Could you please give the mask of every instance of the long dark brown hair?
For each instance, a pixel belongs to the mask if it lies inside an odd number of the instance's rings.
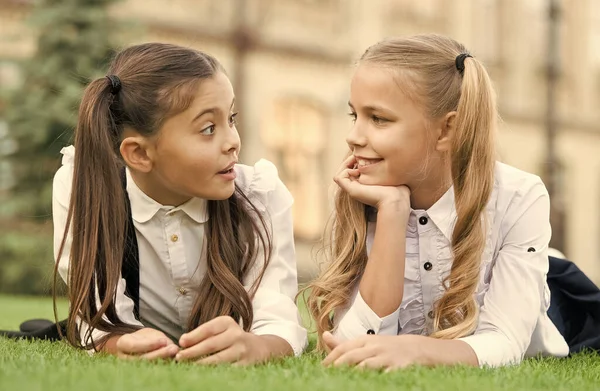
[[[134,129],[142,135],[149,136],[157,133],[166,119],[185,110],[192,102],[199,83],[224,70],[215,58],[200,51],[169,44],[149,43],[127,48],[116,55],[108,72],[120,79],[122,87],[116,96],[111,93],[111,82],[106,77],[92,81],[85,90],[79,110],[78,122],[75,132],[75,153],[72,189],[67,221],[55,268],[54,281],[56,286],[58,266],[68,233],[73,232],[67,285],[70,303],[66,338],[73,346],[98,349],[108,337],[94,341],[91,337],[93,329],[109,332],[109,336],[134,332],[136,327],[125,323],[118,317],[115,306],[115,296],[120,279],[125,243],[128,211],[121,176],[125,164],[119,152],[122,131],[126,127]],[[250,329],[253,319],[251,300],[265,272],[272,248],[271,229],[257,209],[237,186],[234,193],[228,200],[208,202],[209,218],[206,231],[207,255],[207,272],[198,289],[198,295],[187,325],[189,330],[217,316],[228,315],[241,322],[246,332]],[[244,288],[243,281],[261,254],[264,260],[260,273],[249,291]],[[77,331],[78,318],[89,326],[85,336],[80,336]],[[96,303],[96,296],[100,297],[100,307]]]

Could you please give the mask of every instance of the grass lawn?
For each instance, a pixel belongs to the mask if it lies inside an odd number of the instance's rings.
[[[313,354],[308,354],[299,359],[292,358],[273,363],[248,368],[224,367],[201,367],[191,364],[130,362],[120,361],[112,357],[91,356],[75,350],[62,343],[11,341],[0,339],[0,391],[61,390],[103,391],[132,390],[226,390],[233,391],[256,390],[314,391],[319,390],[446,390],[600,390],[600,357],[592,355],[580,355],[570,359],[527,360],[520,366],[493,370],[470,368],[416,368],[387,374],[374,371],[361,371],[349,369],[327,369],[320,366],[320,357]],[[34,317],[52,318],[51,299],[0,296],[0,329],[16,329],[22,320]],[[64,316],[66,307],[62,302],[58,312]]]

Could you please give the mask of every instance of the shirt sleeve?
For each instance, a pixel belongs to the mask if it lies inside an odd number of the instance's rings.
[[[73,169],[74,147],[63,148],[63,165],[55,175],[53,183],[53,199],[52,203],[54,234],[54,253],[55,261],[59,262],[58,271],[63,280],[68,284],[68,277],[71,247],[72,245],[72,234],[71,229],[69,230],[60,259],[58,257],[67,221],[73,174]],[[143,327],[141,323],[137,321],[133,313],[134,305],[133,301],[125,295],[126,282],[122,278],[117,287],[117,292],[115,302],[115,307],[120,320],[131,325]],[[78,319],[78,326],[82,343],[83,344],[87,343],[83,339],[89,327],[90,326]],[[94,329],[91,335],[95,342],[109,333]],[[96,291],[96,305],[100,307],[100,301],[97,288]]]
[[[547,253],[551,232],[549,220],[549,196],[542,182],[538,179],[534,184],[516,194],[502,223],[502,232],[506,232],[492,270],[492,277],[480,311],[478,327],[473,335],[460,339],[470,345],[477,355],[480,366],[488,366],[495,367],[510,364],[517,364],[522,360],[529,345],[541,311],[545,312],[549,304],[544,297],[546,278],[549,266]]]
[[[333,334],[342,340],[348,340],[356,338],[366,334],[391,335],[397,335],[399,322],[400,307],[390,314],[383,317],[378,316],[364,300],[359,291],[357,286],[352,296],[349,306],[333,316],[335,325]]]
[[[292,348],[296,356],[300,355],[306,346],[307,342],[307,332],[301,325],[301,320],[295,301],[295,297],[298,291],[297,270],[293,231],[292,209],[293,199],[291,194],[278,177],[277,170],[273,164],[262,159],[254,166],[254,172],[247,195],[264,217],[271,229],[273,246],[270,260],[262,279],[253,298],[253,323],[251,327],[251,332],[257,335],[275,335],[287,341]],[[259,254],[253,270],[249,274],[244,283],[247,289],[254,283],[264,264]]]

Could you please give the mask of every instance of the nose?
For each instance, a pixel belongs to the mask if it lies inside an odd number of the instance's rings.
[[[237,156],[239,152],[241,145],[239,134],[235,126],[233,126],[228,133],[227,138],[223,146],[223,152],[229,154],[233,153]]]
[[[361,130],[358,120],[353,126],[347,136],[346,141],[351,150],[354,150],[355,148],[362,147],[366,146],[367,142],[367,138]]]

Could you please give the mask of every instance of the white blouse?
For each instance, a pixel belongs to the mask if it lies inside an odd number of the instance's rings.
[[[480,307],[478,327],[474,333],[461,339],[473,348],[481,366],[497,366],[520,362],[522,358],[538,355],[566,356],[569,351],[564,339],[547,315],[551,295],[546,280],[549,265],[547,253],[551,232],[549,221],[549,196],[540,178],[498,162],[495,171],[495,184],[485,212],[488,226],[486,243],[482,258],[479,284],[476,293],[476,299]],[[349,306],[336,317],[336,334],[344,339],[351,339],[369,332],[386,335],[407,334],[430,335],[433,330],[433,306],[443,293],[442,280],[449,274],[452,264],[451,239],[456,217],[452,187],[428,210],[411,210],[406,237],[406,259],[403,300],[399,308],[391,314],[381,318],[365,303],[356,286]],[[377,224],[371,220],[368,224],[367,248],[370,253]]]
[[[164,206],[156,202],[140,190],[127,169],[127,190],[139,249],[140,271],[139,303],[140,321],[136,320],[133,313],[134,304],[125,294],[125,279],[120,279],[115,304],[119,318],[129,324],[156,328],[177,339],[185,332],[186,324],[196,297],[194,289],[199,285],[206,272],[206,245],[204,241],[205,224],[208,219],[207,200],[194,198],[179,207]],[[271,224],[273,236],[273,249],[270,262],[253,299],[253,321],[251,332],[258,335],[276,335],[287,341],[296,355],[300,355],[307,343],[306,330],[301,326],[299,314],[294,299],[298,289],[296,263],[291,212],[293,198],[279,178],[275,166],[266,160],[260,160],[254,167],[236,164],[237,184]],[[53,189],[54,250],[57,257],[66,222],[71,191],[73,171],[74,147],[70,146],[61,151],[63,155],[62,166],[55,175]],[[72,236],[70,231],[58,266],[60,274],[66,282]],[[243,282],[247,290],[251,287],[262,267],[260,253],[254,268]],[[92,337],[96,340],[105,333],[95,330]],[[82,337],[86,325],[82,325]]]

